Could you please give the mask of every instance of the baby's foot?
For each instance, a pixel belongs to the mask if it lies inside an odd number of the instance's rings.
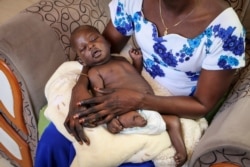
[[[141,127],[142,127],[146,126],[147,122],[138,112],[132,112],[134,111],[130,112],[124,114],[119,117],[119,120],[123,127],[126,128]]]
[[[174,157],[175,163],[176,161],[176,167],[180,167],[187,161],[187,157],[186,153],[182,154],[183,153],[176,153]]]

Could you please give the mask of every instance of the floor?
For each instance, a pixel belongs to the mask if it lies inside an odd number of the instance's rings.
[[[39,0],[0,0],[0,26],[9,19],[14,16],[19,12],[32,4],[38,1]],[[1,167],[12,167],[9,162],[0,156],[0,161]]]

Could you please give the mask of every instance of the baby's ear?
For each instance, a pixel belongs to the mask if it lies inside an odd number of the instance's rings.
[[[78,62],[84,66],[87,64],[78,56],[77,59]]]

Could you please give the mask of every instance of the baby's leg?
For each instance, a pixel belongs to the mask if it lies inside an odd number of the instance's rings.
[[[111,120],[107,125],[107,129],[112,133],[118,133],[123,130],[123,128],[141,127],[144,127],[147,123],[147,121],[136,111],[131,111],[129,112],[124,114],[118,117]]]
[[[179,167],[183,165],[186,162],[187,158],[187,154],[185,144],[183,139],[181,125],[180,120],[177,116],[171,115],[162,115],[163,118],[166,123],[168,133],[170,138],[173,145],[176,150],[176,153],[174,157],[176,164],[177,167]]]

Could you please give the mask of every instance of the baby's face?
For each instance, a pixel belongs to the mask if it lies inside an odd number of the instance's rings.
[[[77,54],[84,63],[89,66],[94,66],[106,63],[110,58],[110,45],[102,35],[94,30],[90,29],[85,29],[87,30],[83,30],[76,34],[73,41],[74,41],[74,47],[76,51]]]

